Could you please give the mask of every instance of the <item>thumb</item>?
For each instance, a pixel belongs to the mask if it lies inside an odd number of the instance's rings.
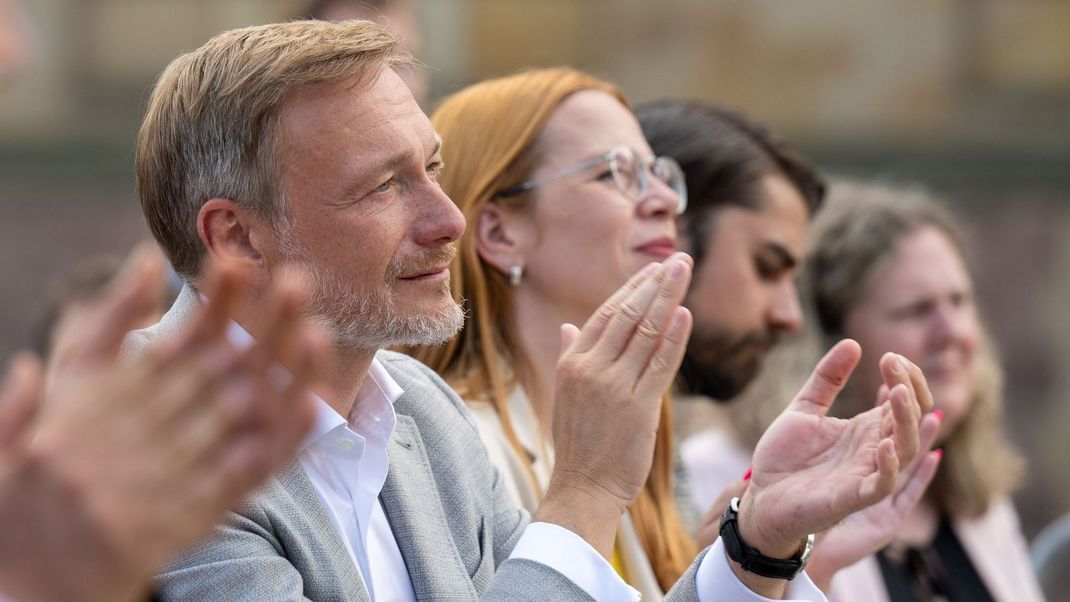
[[[560,330],[561,343],[559,355],[567,352],[577,339],[580,333],[579,329],[574,325],[570,323],[565,323],[561,325]]]
[[[789,410],[818,415],[826,414],[830,406],[845,384],[861,358],[861,349],[857,342],[850,339],[843,339],[827,352],[817,365],[807,381],[789,406]]]
[[[159,302],[164,281],[162,257],[149,244],[139,244],[125,261],[119,273],[114,276],[98,299],[91,304],[88,316],[76,324],[61,325],[55,336],[54,351],[50,363],[54,366],[65,366],[78,361],[113,361],[117,355],[122,341],[127,332],[136,327],[136,320]]]

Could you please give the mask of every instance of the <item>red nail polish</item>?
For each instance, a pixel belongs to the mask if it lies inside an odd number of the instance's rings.
[[[943,417],[943,411],[939,409],[935,409],[933,412],[937,419],[942,421]]]
[[[748,482],[751,478],[752,474],[752,469],[748,468],[743,477],[744,482]]]
[[[943,452],[942,448],[939,448],[935,450],[934,449],[933,453],[937,460],[941,459],[943,454]]]

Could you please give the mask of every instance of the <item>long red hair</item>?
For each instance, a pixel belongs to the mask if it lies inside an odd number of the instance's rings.
[[[568,67],[530,71],[473,85],[446,99],[430,119],[443,140],[443,158],[447,167],[438,181],[463,212],[469,224],[475,224],[488,202],[520,204],[531,201],[527,194],[496,200],[494,194],[527,178],[538,159],[537,139],[555,109],[570,95],[583,90],[605,91],[630,108],[618,87]],[[512,292],[505,276],[483,262],[477,250],[472,228],[462,239],[452,269],[451,285],[456,300],[466,299],[471,316],[461,334],[445,345],[412,349],[411,353],[442,375],[466,399],[490,402],[500,417],[507,437],[519,458],[526,457],[510,421],[507,399],[522,375],[530,373],[530,362],[523,352],[514,320]],[[674,455],[672,432],[671,400],[667,391],[663,400],[652,469],[643,492],[629,511],[661,587],[667,591],[691,565],[697,550],[682,524],[674,499],[672,482]]]

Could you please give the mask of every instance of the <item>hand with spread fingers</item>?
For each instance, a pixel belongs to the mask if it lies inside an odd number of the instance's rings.
[[[321,336],[301,324],[301,281],[284,276],[273,291],[273,330],[247,350],[234,351],[223,337],[239,286],[234,271],[212,269],[203,290],[208,300],[190,328],[176,340],[127,365],[117,360],[119,345],[139,307],[155,301],[162,268],[158,257],[139,251],[76,328],[60,332],[46,389],[40,367],[32,359],[17,358],[0,399],[0,512],[6,534],[0,546],[0,592],[16,599],[132,599],[144,595],[152,573],[162,561],[203,537],[228,509],[290,458],[313,420],[313,406],[307,390],[324,347]],[[291,358],[292,378],[287,383],[271,368],[283,357]]]
[[[689,283],[692,263],[688,255],[678,252],[659,264],[651,264],[636,274],[595,312],[581,330],[567,324],[562,327],[562,351],[558,361],[553,422],[555,467],[546,496],[535,519],[557,523],[582,536],[605,556],[609,555],[620,515],[638,497],[650,471],[662,397],[680,365],[691,325],[690,313],[680,305]]]
[[[881,361],[881,372],[884,378],[883,401],[876,407],[849,420],[828,417],[826,413],[860,359],[861,350],[855,341],[844,340],[831,349],[821,360],[800,392],[763,435],[754,452],[752,477],[739,505],[739,534],[746,543],[766,556],[785,559],[797,555],[807,534],[822,532],[854,513],[886,498],[895,490],[900,468],[912,463],[919,450],[919,424],[922,414],[932,408],[931,394],[919,369],[901,356],[888,353]],[[786,583],[747,572],[732,563],[737,575],[753,590],[769,597],[782,596]]]
[[[939,450],[930,451],[940,426],[940,421],[936,415],[929,413],[923,418],[919,430],[920,452],[905,467],[894,492],[879,502],[852,514],[820,536],[806,570],[817,586],[827,592],[835,573],[875,553],[890,543],[901,524],[922,497],[937,470],[941,454]]]

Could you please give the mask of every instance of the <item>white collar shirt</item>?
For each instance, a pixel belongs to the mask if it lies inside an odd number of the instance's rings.
[[[404,392],[378,360],[373,359],[347,420],[319,397],[315,397],[316,411],[314,426],[299,448],[298,460],[320,497],[364,581],[372,600],[412,601],[416,599],[410,576],[379,499],[388,471],[387,446],[397,423],[393,404]],[[232,322],[227,336],[238,349],[250,345],[254,339],[238,323]]]

